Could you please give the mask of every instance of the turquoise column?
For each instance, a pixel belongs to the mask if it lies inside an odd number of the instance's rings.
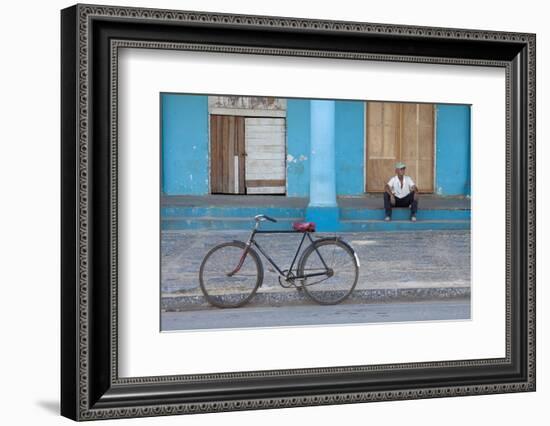
[[[339,220],[339,212],[336,197],[335,145],[335,101],[312,100],[310,111],[310,126],[311,130],[310,151],[310,198],[306,213],[306,220],[316,222],[318,231],[334,231],[338,229]]]

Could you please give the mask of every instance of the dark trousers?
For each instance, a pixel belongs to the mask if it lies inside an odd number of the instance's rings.
[[[411,216],[415,216],[417,211],[418,205],[418,201],[414,197],[414,193],[412,192],[406,196],[402,198],[395,197],[395,207],[407,207],[411,206]],[[386,192],[384,192],[384,201],[385,215],[391,217],[392,207],[390,195]]]

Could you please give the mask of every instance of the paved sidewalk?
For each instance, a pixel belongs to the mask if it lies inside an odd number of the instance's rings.
[[[358,283],[348,302],[353,303],[469,298],[470,294],[470,231],[415,231],[398,233],[339,233],[357,252],[361,265]],[[250,233],[241,231],[163,231],[161,244],[162,268],[161,276],[162,308],[166,312],[209,307],[200,291],[198,273],[204,255],[217,244],[235,239],[245,241]],[[307,297],[294,289],[284,289],[278,283],[277,274],[270,272],[271,266],[262,258],[265,272],[264,283],[250,303],[274,306],[278,305],[311,303]],[[301,234],[257,234],[257,241],[281,268],[288,267],[300,240]],[[317,232],[318,237],[326,235]]]
[[[161,198],[161,207],[221,207],[236,206],[243,207],[250,206],[300,208],[306,208],[310,199],[306,197],[294,197],[274,195],[241,195],[214,194],[210,195],[163,195]],[[420,194],[422,209],[470,209],[470,198],[459,196],[441,196],[430,194]],[[338,196],[338,205],[343,208],[383,209],[383,198],[382,194],[364,194],[360,196]]]

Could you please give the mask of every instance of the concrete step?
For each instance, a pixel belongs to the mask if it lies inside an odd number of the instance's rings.
[[[167,206],[161,207],[161,217],[168,217],[211,218],[240,218],[250,220],[259,214],[264,214],[277,219],[286,219],[291,218],[302,217],[306,214],[303,208],[283,207],[275,207],[267,205],[247,206],[229,206]]]
[[[428,230],[465,230],[470,229],[470,220],[424,220],[418,219],[416,223],[408,220],[394,220],[387,222],[383,220],[344,220],[340,221],[340,231],[345,232],[383,231],[405,231]]]
[[[161,221],[161,226],[162,230],[175,230],[198,229],[223,230],[251,230],[255,224],[253,216],[245,217],[223,217],[217,216],[211,217],[168,216],[170,217],[163,217]],[[303,221],[304,217],[281,217],[279,216],[276,223],[265,221],[261,223],[261,230],[290,230],[294,221]]]
[[[470,220],[428,220],[418,219],[417,222],[412,222],[408,220],[393,220],[389,222],[382,220],[340,220],[338,232],[392,231],[437,230],[465,230],[470,229]],[[161,222],[161,226],[163,230],[175,230],[198,229],[211,230],[250,230],[254,225],[253,219],[249,218],[223,217],[164,217]],[[280,216],[277,223],[266,222],[262,222],[261,227],[262,230],[290,230],[294,221],[303,221],[304,217],[281,218]]]
[[[417,212],[417,220],[470,220],[471,212],[469,209],[419,209]],[[385,215],[384,209],[369,209],[343,208],[340,211],[340,220],[379,220],[384,219]],[[410,217],[410,208],[394,208],[392,211],[392,220],[408,220]]]
[[[219,218],[234,218],[251,219],[258,214],[265,214],[277,218],[285,219],[305,216],[305,209],[301,208],[294,208],[263,206],[244,206],[240,207],[232,206],[214,206],[210,207],[198,206],[170,206],[161,208],[161,214],[162,218],[179,217],[202,218],[204,217]],[[472,212],[468,209],[419,209],[417,213],[418,220],[469,220]],[[373,209],[371,208],[340,208],[340,220],[372,220],[383,219],[385,214],[382,208]],[[405,220],[409,219],[410,213],[410,209],[406,208],[394,208],[392,214],[392,218],[396,220]]]

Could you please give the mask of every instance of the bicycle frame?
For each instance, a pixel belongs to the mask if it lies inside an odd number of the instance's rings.
[[[255,235],[258,234],[298,233],[301,231],[287,230],[274,230],[270,231],[257,229],[259,224],[257,223],[250,236],[246,244],[246,247],[236,268],[227,275],[231,276],[238,272],[242,266],[246,257],[249,248],[254,245],[270,264],[274,267],[278,274],[286,280],[290,279],[291,273],[301,248],[306,237],[306,235],[312,244],[315,244],[309,232],[303,232],[303,235],[290,266],[287,271],[286,275],[275,262],[262,248],[255,240]],[[331,271],[326,264],[320,253],[314,245],[314,247],[326,271],[316,273],[306,274],[299,276],[293,276],[292,279],[303,279],[311,277],[329,275]]]

